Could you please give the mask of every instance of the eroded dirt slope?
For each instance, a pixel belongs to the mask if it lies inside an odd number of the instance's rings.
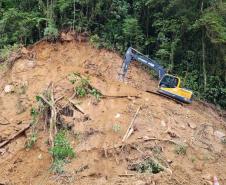
[[[48,131],[40,125],[38,136],[38,140],[33,149],[25,150],[25,144],[29,131],[19,136],[0,150],[0,184],[99,184],[126,184],[130,185],[159,184],[165,185],[194,184],[200,185],[211,184],[212,176],[216,175],[219,179],[221,185],[226,183],[226,157],[225,146],[215,133],[226,133],[225,127],[226,123],[220,115],[206,104],[195,102],[191,105],[181,105],[169,99],[144,92],[148,90],[156,90],[157,82],[152,78],[136,63],[132,64],[125,83],[119,82],[117,78],[122,61],[121,57],[114,53],[104,50],[93,49],[89,44],[76,42],[51,44],[42,42],[30,49],[36,55],[32,60],[25,57],[17,61],[13,67],[0,81],[1,90],[0,101],[0,141],[2,142],[28,125],[31,119],[30,110],[36,103],[35,97],[43,92],[52,81],[54,85],[54,94],[56,99],[63,97],[58,106],[66,106],[68,98],[74,94],[74,88],[67,77],[74,72],[79,73],[89,78],[91,85],[100,90],[103,95],[108,96],[97,101],[91,96],[75,100],[91,119],[82,119],[81,113],[77,113],[73,120],[66,117],[71,130],[70,141],[78,157],[65,166],[65,173],[61,175],[55,175],[50,172],[51,160],[47,145]],[[134,164],[149,157],[154,158],[167,169],[157,174],[139,173],[131,170]],[[138,107],[142,107],[135,121],[135,131],[123,145],[122,139]],[[187,144],[186,155],[178,154],[178,147],[176,143],[183,143]],[[6,84],[12,84],[15,88],[13,93],[6,94],[3,90]],[[124,97],[112,97],[114,96],[126,96]]]

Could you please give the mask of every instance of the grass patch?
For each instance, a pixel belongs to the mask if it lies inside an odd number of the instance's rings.
[[[33,107],[32,109],[31,107],[30,114],[32,118],[32,120],[30,124],[31,124],[31,134],[27,140],[25,144],[25,146],[27,149],[31,149],[37,141],[38,135],[37,131],[36,130],[36,125],[37,127],[39,113],[38,110],[37,110]]]
[[[158,154],[162,153],[162,148],[159,146],[154,146],[152,149],[152,150],[154,154]]]
[[[222,144],[225,145],[226,145],[226,138],[222,138],[221,141]]]
[[[149,173],[156,174],[162,171],[164,171],[163,167],[161,165],[150,158],[149,158],[144,161],[140,163],[133,165],[131,170],[136,171],[140,173]]]
[[[179,155],[186,155],[187,151],[187,147],[188,148],[186,145],[182,144],[178,144],[175,149],[175,153]]]
[[[54,145],[50,150],[51,155],[52,153],[53,159],[53,163],[51,169],[54,173],[63,173],[64,171],[63,167],[65,163],[69,162],[71,160],[69,159],[75,158],[75,152],[74,152],[72,147],[71,147],[69,142],[66,136],[66,132],[61,130],[56,135],[54,141]]]
[[[116,123],[112,126],[112,130],[116,133],[118,133],[121,129],[121,128],[120,124]]]
[[[37,133],[35,132],[33,132],[26,142],[25,146],[27,149],[31,149],[33,147],[37,140]]]

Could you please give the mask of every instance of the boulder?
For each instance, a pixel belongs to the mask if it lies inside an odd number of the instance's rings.
[[[215,137],[219,139],[222,139],[226,136],[225,133],[224,133],[220,131],[215,131],[214,134]]]
[[[6,85],[4,88],[4,92],[6,93],[10,93],[14,92],[15,89],[13,85]]]
[[[188,125],[190,128],[195,129],[197,128],[196,124],[191,122],[189,122]]]

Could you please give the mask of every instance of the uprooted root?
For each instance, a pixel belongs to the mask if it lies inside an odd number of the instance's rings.
[[[55,101],[53,92],[54,86],[52,82],[49,87],[46,91],[45,95],[41,95],[37,96],[37,99],[40,103],[40,100],[42,104],[48,112],[48,110],[50,110],[49,127],[49,142],[52,147],[54,144],[53,139],[54,141],[54,137],[57,132],[57,125],[56,127],[57,119],[57,110],[55,105]],[[45,114],[45,116],[48,116],[48,114]],[[47,121],[48,119],[49,118],[44,119]]]

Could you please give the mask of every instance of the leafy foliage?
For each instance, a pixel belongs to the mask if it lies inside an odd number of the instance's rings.
[[[69,74],[69,78],[68,76],[70,82],[75,85],[75,94],[79,97],[81,98],[87,96],[89,94],[93,96],[98,100],[99,100],[102,94],[96,89],[91,86],[89,82],[89,79],[81,76],[80,74],[74,73],[70,75]]]
[[[160,166],[157,162],[150,158],[147,159],[142,162],[138,163],[134,165],[133,164],[132,170],[134,170],[140,173],[151,173],[156,174],[164,170],[161,165]]]
[[[75,153],[72,147],[71,147],[69,142],[66,136],[66,132],[65,131],[61,131],[57,133],[54,140],[54,145],[51,149],[50,151],[52,155],[54,160],[52,166],[52,171],[56,173],[60,173],[64,172],[63,167],[63,166],[67,160],[68,160],[75,157]]]
[[[54,142],[54,146],[51,150],[51,152],[53,156],[54,159],[61,160],[66,160],[67,158],[71,158],[75,157],[75,154],[72,147],[71,147],[69,142],[68,141],[66,137],[66,135],[65,131],[60,131],[55,137]]]
[[[185,155],[187,152],[187,146],[183,144],[178,144],[175,149],[176,154],[181,155]]]
[[[58,35],[58,30],[54,24],[52,23],[48,25],[49,26],[45,28],[44,31],[44,35],[47,39],[48,40],[53,41],[57,39]]]
[[[6,61],[9,57],[12,52],[17,52],[19,49],[19,45],[17,44],[13,44],[15,45],[10,45],[6,46],[6,45],[1,49],[0,50],[0,61],[3,60],[1,61]]]
[[[37,140],[37,133],[34,132],[34,134],[33,132],[26,142],[25,146],[26,148],[31,149],[33,147]]]

